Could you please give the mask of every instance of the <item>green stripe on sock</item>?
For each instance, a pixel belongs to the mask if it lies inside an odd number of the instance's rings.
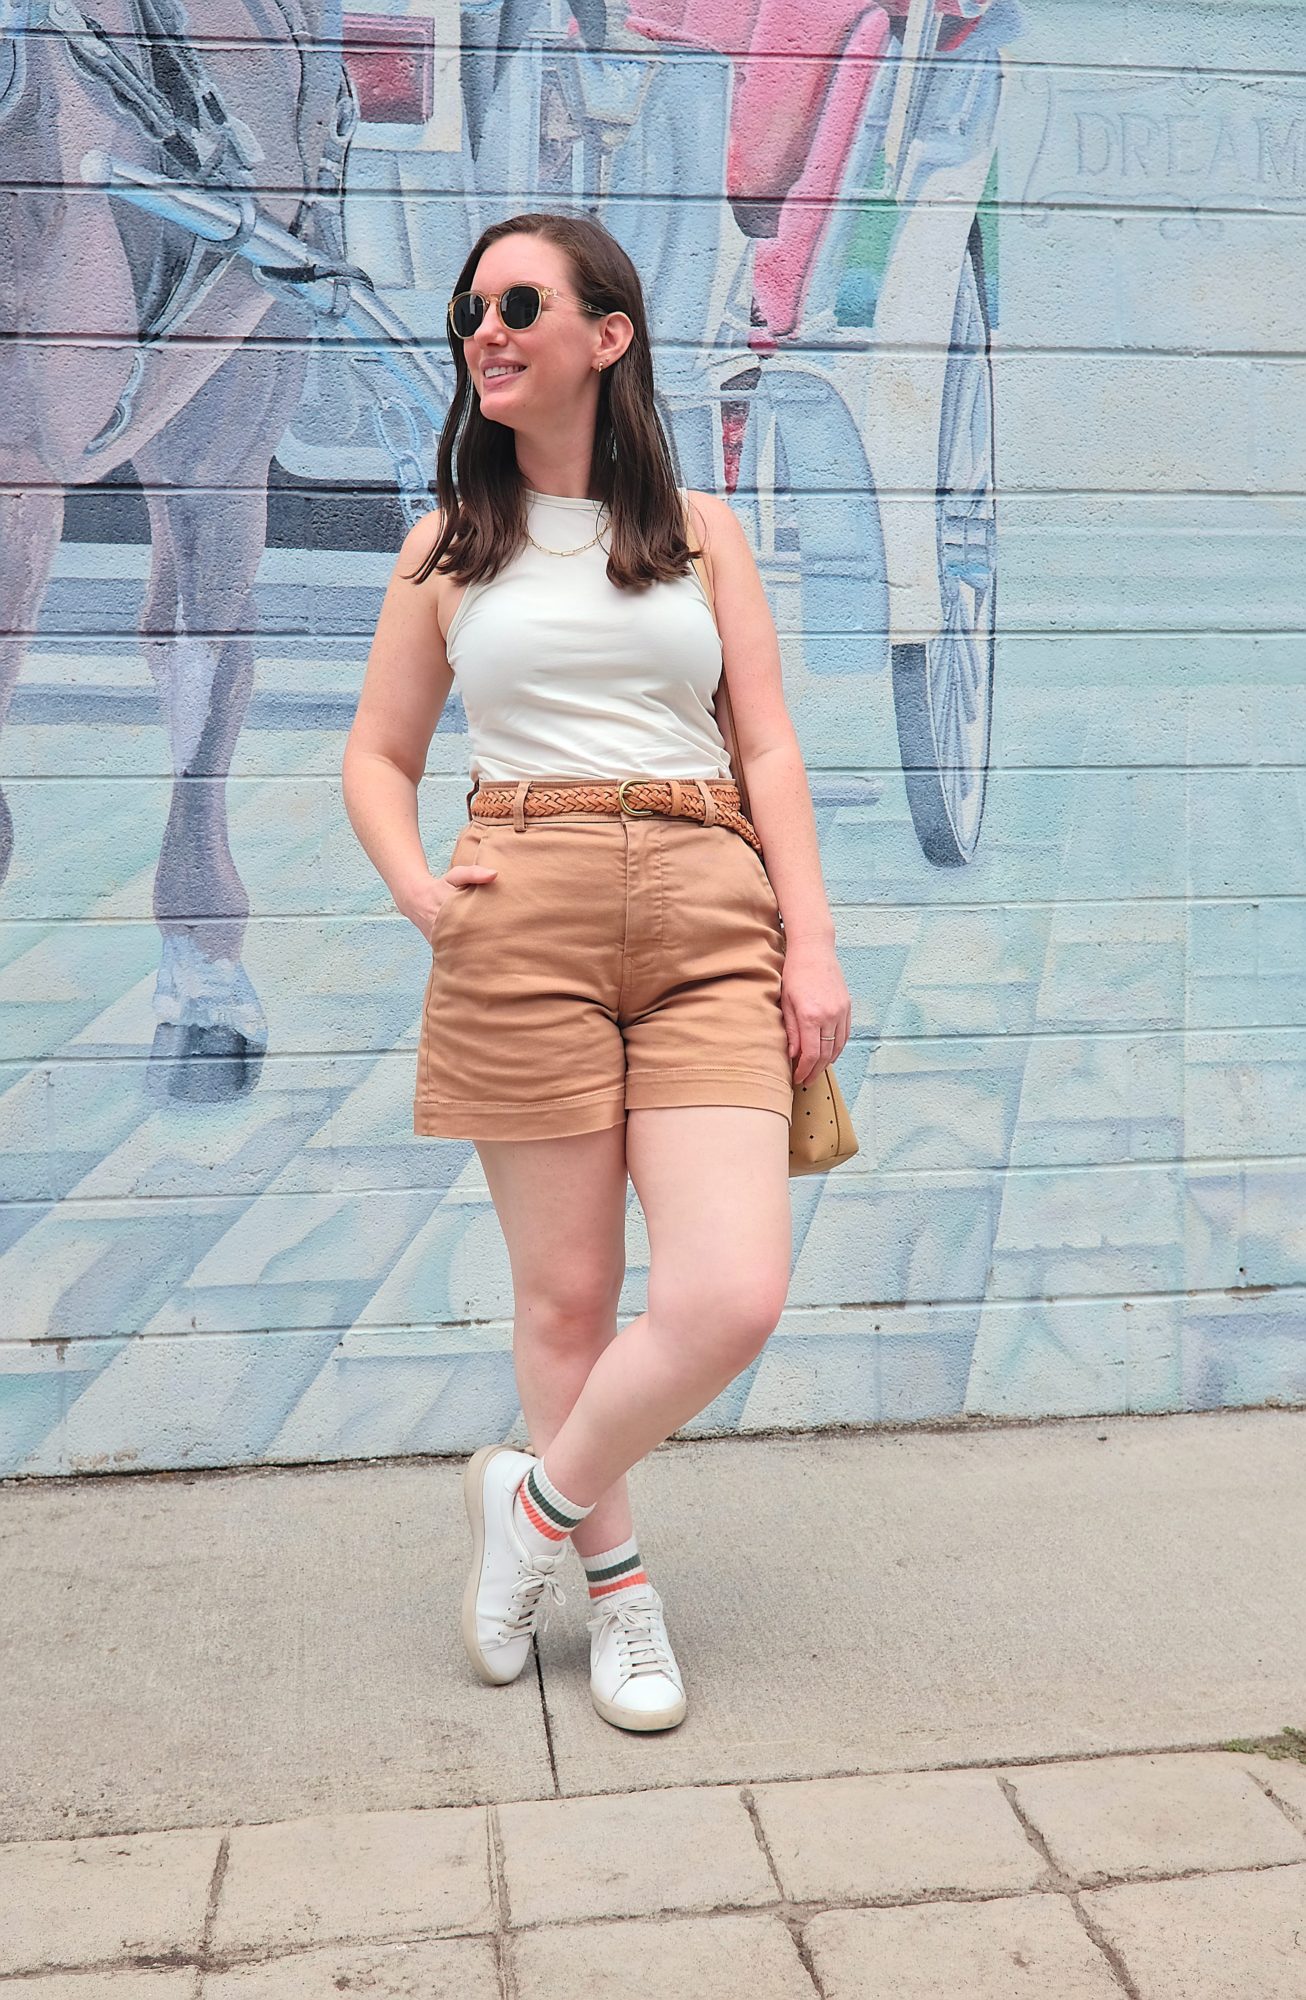
[[[640,1557],[637,1554],[604,1568],[592,1568],[587,1561],[585,1565],[587,1576],[591,1582],[600,1582],[643,1567]]]
[[[570,1513],[564,1512],[546,1498],[540,1491],[534,1467],[528,1474],[526,1482],[533,1502],[545,1516],[564,1529],[569,1530],[578,1525],[588,1510],[575,1510]]]

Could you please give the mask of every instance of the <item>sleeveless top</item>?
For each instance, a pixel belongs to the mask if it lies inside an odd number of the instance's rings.
[[[612,778],[630,775],[729,777],[729,758],[711,707],[723,665],[719,633],[696,571],[637,591],[619,589],[606,576],[605,534],[594,547],[564,558],[524,545],[495,578],[467,585],[447,634],[447,655],[467,714],[471,776],[492,782],[544,775]],[[527,527],[547,549],[578,549],[608,517],[596,502],[527,491]]]

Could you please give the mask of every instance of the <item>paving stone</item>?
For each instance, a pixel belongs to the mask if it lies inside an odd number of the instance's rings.
[[[1140,1873],[1175,1874],[1191,1870],[1240,1868],[1306,1858],[1303,1837],[1261,1790],[1236,1754],[1216,1752],[1108,1758],[1006,1770],[1023,1810],[1042,1835],[1059,1866],[1086,1884]]]
[[[802,1901],[904,1899],[928,1893],[964,1890],[995,1894],[1033,1888],[1048,1874],[1042,1858],[1031,1845],[991,1773],[962,1771],[828,1778],[750,1788],[786,1896]]]
[[[94,1965],[115,1960],[197,1950],[222,1834],[215,1828],[100,1836],[76,1840],[16,1844],[0,1847],[0,1972],[21,1972]]]
[[[205,1976],[200,2000],[341,2000],[341,1995],[366,1994],[369,2000],[499,2000],[500,1991],[493,1946],[488,1940],[460,1939],[432,1942],[319,1948]]]
[[[1106,1960],[1079,1923],[1066,1896],[1040,1894],[963,1903],[934,1902],[898,1908],[825,1912],[808,1922],[803,1933],[825,2000],[936,2000],[943,1993],[951,2000],[1045,2000],[1120,2000],[1120,1989]]]
[[[413,1811],[331,1815],[232,1829],[228,1864],[219,1899],[212,1940],[215,1954],[344,1940],[390,1940],[413,1933],[486,1931],[494,1927],[486,1814],[482,1807],[448,1807]]]
[[[1301,2000],[1306,1991],[1306,1869],[1305,1865],[1190,1877],[1181,1881],[1119,1885],[1085,1892],[1082,1901],[1089,1915],[1120,1954],[1141,2000]]]
[[[664,1911],[754,1905],[775,1900],[777,1892],[745,1806],[735,1789],[710,1787],[649,1790],[630,1794],[507,1804],[498,1808],[511,1922],[515,1925],[613,1916],[642,1916]]]
[[[552,1927],[515,1933],[509,1940],[517,2000],[631,2000],[632,1993],[642,2000],[738,2000],[814,2000],[815,1991],[789,1931],[777,1914],[757,1914],[686,1918],[645,1919],[606,1924]]]
[[[62,1972],[7,1981],[3,1988],[4,2000],[193,2000],[196,1974],[192,1969],[156,1972],[133,1969],[124,1971]]]

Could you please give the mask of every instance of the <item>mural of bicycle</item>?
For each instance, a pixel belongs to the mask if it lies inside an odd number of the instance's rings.
[[[890,669],[903,773],[920,848],[937,865],[964,863],[976,854],[985,797],[993,695],[997,553],[991,353],[996,245],[982,202],[992,179],[1004,47],[1021,31],[1016,0],[915,0],[907,13],[832,1],[804,10],[802,65],[775,55],[777,20],[754,0],[648,0],[617,26],[604,7],[480,0],[459,10],[460,116],[457,144],[431,145],[435,91],[421,84],[423,60],[435,67],[434,15],[425,24],[395,2],[391,12],[346,16],[361,110],[347,184],[374,198],[346,206],[351,252],[369,271],[405,274],[389,302],[432,342],[441,339],[437,303],[484,219],[521,199],[584,200],[622,240],[646,275],[666,415],[686,483],[732,494],[776,603],[805,642],[809,669],[825,658]],[[367,451],[410,479],[441,410],[392,402],[380,440],[348,422],[348,389],[340,372],[292,422],[279,456],[302,476],[339,477]],[[408,59],[406,99],[374,49],[384,31]]]

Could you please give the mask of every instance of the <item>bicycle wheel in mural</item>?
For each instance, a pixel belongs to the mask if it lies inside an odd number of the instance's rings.
[[[922,851],[937,866],[962,865],[974,857],[986,794],[992,714],[996,591],[996,496],[992,378],[981,230],[978,216],[972,224],[958,289],[941,406],[937,508],[938,577],[943,617],[940,633],[927,641],[895,644],[892,649],[894,708],[909,806]]]

